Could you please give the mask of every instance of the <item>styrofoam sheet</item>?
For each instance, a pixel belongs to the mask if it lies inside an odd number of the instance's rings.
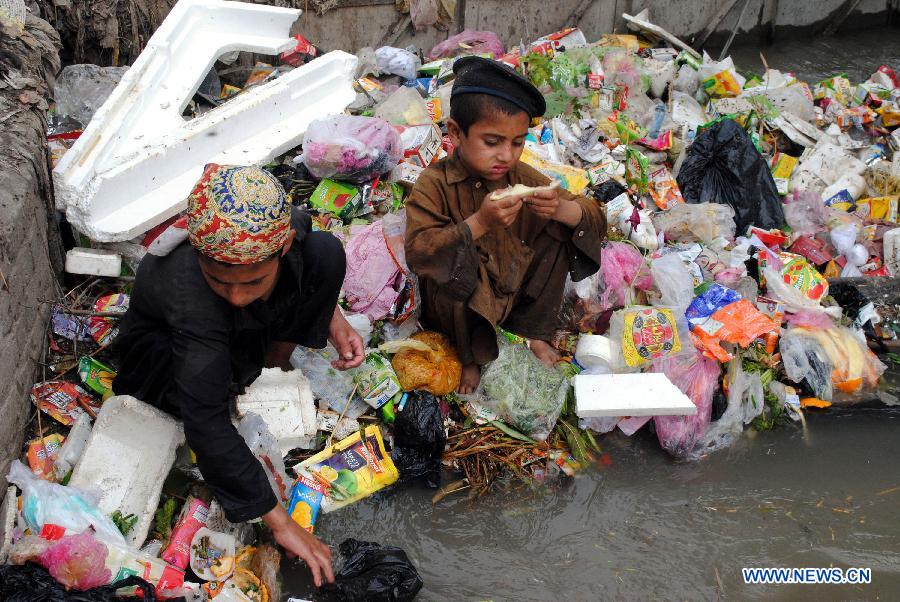
[[[299,447],[305,448],[313,443],[317,430],[317,418],[314,400],[309,381],[300,370],[284,371],[279,368],[263,369],[261,374],[236,401],[237,412],[241,415],[252,412],[260,416],[272,434],[278,441],[282,454]]]
[[[92,239],[103,242],[129,240],[184,209],[187,197],[207,163],[234,164],[261,164],[299,144],[308,124],[314,119],[340,112],[356,97],[352,85],[357,57],[340,51],[330,52],[268,83],[255,87],[191,121],[181,116],[197,87],[220,55],[237,50],[276,55],[294,45],[289,30],[300,14],[299,10],[220,0],[179,0],[146,47],[73,146],[60,161],[53,173],[58,209],[65,210],[71,224]]]
[[[577,416],[584,418],[614,416],[692,415],[696,413],[696,405],[683,393],[662,373],[636,373],[634,374],[577,375],[574,379]]]
[[[139,518],[126,539],[132,547],[140,546],[148,535],[158,503],[163,484],[175,460],[176,448],[184,442],[182,427],[174,418],[153,407],[130,396],[115,396],[105,401],[98,415],[83,453],[72,473],[70,485],[97,492],[101,496],[97,507],[108,515],[118,510],[124,515],[133,514]]]
[[[17,496],[15,486],[9,486],[6,491],[2,504],[0,504],[0,564],[4,564],[12,546],[12,540],[15,524]]]

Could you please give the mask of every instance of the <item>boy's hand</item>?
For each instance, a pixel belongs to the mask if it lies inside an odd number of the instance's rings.
[[[581,221],[583,213],[581,206],[575,201],[561,198],[557,189],[537,191],[526,203],[530,210],[542,218],[555,220],[573,228]]]
[[[328,546],[294,522],[280,504],[276,504],[275,508],[261,518],[271,530],[276,541],[291,556],[297,556],[306,562],[310,570],[316,587],[322,586],[324,580],[330,583],[334,582],[331,551]]]
[[[339,307],[336,307],[329,327],[329,340],[334,346],[339,355],[339,359],[332,361],[332,366],[339,370],[347,370],[360,365],[365,357],[363,341],[359,334],[353,329],[344,316]]]
[[[490,198],[493,193],[488,193],[483,200],[478,210],[466,220],[472,232],[474,240],[490,231],[509,227],[516,219],[523,205],[522,197],[510,197],[494,201]]]

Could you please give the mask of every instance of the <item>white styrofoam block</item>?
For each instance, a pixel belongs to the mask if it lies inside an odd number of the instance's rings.
[[[584,418],[610,416],[692,415],[696,413],[696,405],[683,393],[662,373],[632,373],[634,374],[578,375],[574,378],[577,416]]]
[[[17,499],[15,486],[9,486],[6,491],[2,504],[0,504],[0,565],[5,564],[11,547],[17,509]]]
[[[883,237],[883,248],[884,262],[892,276],[900,276],[900,228],[894,228],[885,233]]]
[[[176,448],[184,442],[184,434],[180,423],[167,414],[130,396],[114,396],[105,401],[98,415],[82,455],[71,475],[70,485],[100,493],[99,509],[108,515],[118,510],[124,515],[133,514],[139,518],[126,539],[133,548],[142,545],[149,532],[159,500],[163,484],[175,460]]]
[[[576,361],[584,368],[588,368],[599,365],[602,366],[608,366],[612,365],[612,356],[611,343],[609,338],[603,335],[581,334],[576,347],[575,357]]]
[[[234,164],[262,164],[298,145],[311,120],[341,112],[356,96],[352,86],[357,57],[335,50],[268,83],[256,86],[193,120],[184,120],[182,112],[219,55],[240,50],[276,55],[296,44],[288,32],[302,11],[263,5],[219,0],[179,0],[81,136],[53,170],[58,209],[65,210],[70,223],[93,240],[107,242],[127,240],[142,233],[184,209],[188,195],[207,163]]]
[[[107,250],[76,247],[66,252],[65,271],[71,274],[77,274],[115,277],[121,274],[122,257],[118,254]]]
[[[279,368],[263,369],[261,374],[246,390],[244,394],[238,397],[236,402],[238,414],[254,413],[260,416],[272,434],[277,440],[283,455],[292,449],[300,447],[305,448],[310,445],[317,431],[317,413],[309,381],[300,370],[284,371]]]

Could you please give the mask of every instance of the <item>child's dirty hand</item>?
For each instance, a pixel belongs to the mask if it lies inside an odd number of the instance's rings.
[[[523,199],[520,197],[510,197],[498,200],[492,200],[490,192],[485,198],[475,215],[486,231],[509,227],[516,219],[523,205]]]
[[[556,188],[539,190],[535,191],[534,194],[525,201],[526,206],[533,212],[540,217],[547,219],[554,219],[557,213],[561,201],[559,193]]]

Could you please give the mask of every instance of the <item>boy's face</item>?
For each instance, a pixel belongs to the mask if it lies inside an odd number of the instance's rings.
[[[506,115],[499,111],[489,111],[484,117],[470,126],[467,134],[463,133],[458,124],[451,118],[448,123],[448,131],[454,144],[458,150],[460,157],[470,170],[487,180],[496,180],[502,178],[515,164],[521,155],[530,122],[528,114],[523,111],[512,115]]]

